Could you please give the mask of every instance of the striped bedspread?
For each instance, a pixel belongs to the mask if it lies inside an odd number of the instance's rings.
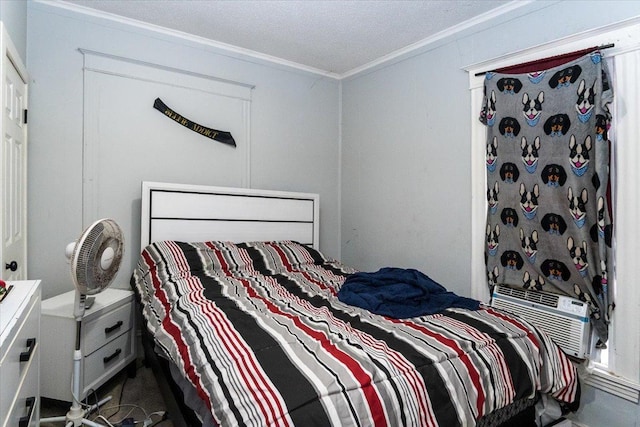
[[[340,302],[336,295],[343,281],[353,270],[325,257],[314,249],[292,242],[268,242],[236,244],[225,242],[184,243],[168,241],[155,243],[144,250],[131,280],[142,302],[144,318],[159,347],[194,388],[218,424],[225,426],[472,426],[485,414],[538,393],[548,393],[562,402],[573,403],[578,399],[579,388],[576,370],[558,347],[528,324],[489,307],[478,310],[450,309],[438,314],[408,319],[386,318]]]

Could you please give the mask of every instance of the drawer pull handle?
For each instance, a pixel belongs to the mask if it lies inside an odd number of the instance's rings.
[[[31,419],[36,405],[36,401],[35,397],[28,397],[25,402],[25,407],[28,408],[27,413],[27,415],[20,418],[19,421],[19,427],[28,427],[29,423]]]
[[[20,354],[20,362],[25,362],[29,361],[34,350],[36,343],[36,338],[28,338],[26,342],[27,350],[28,351],[22,352]]]
[[[120,320],[115,324],[112,326],[105,328],[105,334],[108,334],[118,329],[123,325],[123,321]]]
[[[122,351],[119,347],[114,353],[109,356],[103,358],[103,363],[106,364],[110,362],[112,360],[120,355]]]

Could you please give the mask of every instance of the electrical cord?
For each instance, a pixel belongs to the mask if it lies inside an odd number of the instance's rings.
[[[83,406],[87,409],[91,408],[92,406],[89,402],[89,398],[92,394],[93,396],[95,401],[95,405],[96,407],[92,410],[97,410],[99,415],[99,413],[100,409],[98,405],[99,399],[96,389],[90,388],[87,393],[87,397],[85,399],[84,403],[81,403],[82,407]]]
[[[122,404],[122,400],[126,383],[128,379],[128,376],[126,376],[120,387],[120,393],[119,391],[118,401],[117,405],[110,406],[106,407],[97,407],[97,412],[93,419],[93,421],[102,416],[106,419],[110,419],[118,413],[120,408]],[[113,413],[106,415],[109,410],[114,409],[116,410]],[[96,395],[96,401],[98,401],[97,393]]]
[[[150,414],[145,414],[146,418],[141,421],[137,421],[130,417],[133,411],[137,409],[144,411],[141,407],[134,405],[121,405],[124,406],[134,406],[122,419],[116,422],[113,422],[101,415],[97,416],[93,421],[97,421],[99,420],[106,423],[107,427],[132,427],[140,424],[144,427],[152,427],[168,419],[168,415],[166,411],[157,411]],[[151,419],[155,415],[161,417],[156,422]]]
[[[130,417],[133,412],[137,409],[141,411],[144,415],[145,419],[148,418],[146,411],[141,407],[137,405],[131,404],[119,404],[121,405],[116,405],[105,408],[110,410],[115,409],[117,410],[107,418],[110,419],[116,415],[121,409],[126,408],[130,408],[128,412],[117,421],[112,421],[113,424],[120,425],[125,420]]]
[[[91,408],[91,412],[96,411],[92,421],[99,421],[105,423],[107,427],[132,427],[139,424],[143,427],[153,427],[169,419],[167,411],[156,411],[148,414],[143,407],[133,404],[123,404],[122,402],[125,389],[129,376],[127,375],[122,382],[120,388],[120,392],[117,405],[102,407],[98,406],[99,398],[97,391],[94,389],[89,389],[84,401],[79,401],[78,397],[72,394],[73,399],[87,410]],[[131,416],[137,409],[144,415],[144,419],[140,421],[135,421]],[[111,419],[120,412],[124,408],[130,408],[117,422]],[[97,404],[92,405],[89,400],[92,395]],[[153,422],[152,417],[159,416],[161,418]],[[109,411],[114,411],[109,416],[105,413]]]
[[[156,415],[161,415],[162,417],[166,417],[166,411],[157,411],[150,414],[141,406],[133,404],[123,404],[122,402],[126,386],[129,376],[126,375],[120,389],[120,394],[118,399],[118,403],[119,404],[102,408],[106,411],[111,410],[116,410],[107,417],[100,415],[100,417],[105,420],[110,420],[124,408],[130,408],[128,412],[117,421],[109,421],[110,425],[119,426],[127,426],[141,424],[145,427],[152,425],[151,416]],[[144,421],[134,421],[130,416],[137,410],[141,411],[144,416]],[[125,421],[130,421],[126,424],[124,424]],[[164,420],[163,418],[159,422]]]
[[[150,417],[153,415],[162,415],[161,419],[152,423],[147,425],[145,421],[145,423],[142,427],[153,427],[169,419],[168,414],[166,411],[159,411],[154,413],[150,414]],[[150,418],[148,418],[149,422]]]
[[[93,420],[95,420],[99,419],[106,423],[108,427],[114,427],[114,425],[108,421],[109,420],[104,417],[105,416],[99,415]]]

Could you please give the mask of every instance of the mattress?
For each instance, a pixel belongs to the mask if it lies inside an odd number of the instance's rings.
[[[550,338],[523,320],[493,308],[482,306],[477,310],[451,308],[435,314],[404,319],[385,317],[339,301],[337,294],[346,277],[356,271],[307,246],[292,242],[156,242],[143,250],[131,281],[139,297],[146,325],[159,352],[171,362],[173,373],[192,389],[196,407],[205,408],[209,422],[221,425],[273,426],[473,426],[490,414],[519,403],[532,401],[540,394],[547,394],[566,407],[575,409],[579,402],[579,383],[574,365]]]

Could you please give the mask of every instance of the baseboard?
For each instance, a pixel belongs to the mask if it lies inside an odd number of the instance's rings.
[[[560,419],[553,422],[549,424],[545,425],[545,427],[573,427],[572,423],[571,421],[564,418],[560,418]]]
[[[565,418],[561,418],[561,419],[555,421],[551,423],[544,426],[545,427],[590,427],[585,424],[579,423]]]

